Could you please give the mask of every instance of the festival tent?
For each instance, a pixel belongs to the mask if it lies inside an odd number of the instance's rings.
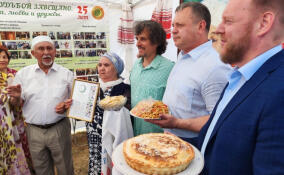
[[[124,59],[126,71],[123,73],[126,83],[133,63],[136,59],[137,50],[133,33],[132,28],[135,21],[152,19],[161,23],[167,33],[168,46],[164,56],[173,61],[177,61],[177,50],[173,42],[171,35],[171,24],[175,9],[179,4],[181,0],[71,0],[67,1],[63,0],[18,0],[12,1],[4,0],[0,2],[0,13],[1,17],[0,24],[0,45],[7,46],[11,54],[12,59],[9,66],[12,68],[18,69],[37,62],[30,54],[30,42],[34,36],[45,34],[52,37],[57,47],[56,62],[68,68],[73,71],[77,77],[84,76],[94,73],[95,67],[100,55],[107,51],[115,52]],[[208,6],[212,16],[212,22],[215,27],[220,21],[223,8],[227,0],[198,0]]]
[[[2,0],[0,3],[0,13],[1,17],[0,24],[0,45],[6,45],[12,55],[12,59],[9,66],[12,68],[19,69],[30,64],[34,64],[37,61],[30,56],[30,42],[33,37],[37,35],[43,34],[51,36],[55,41],[57,48],[57,55],[56,62],[74,71],[76,77],[93,75],[99,56],[106,51],[111,51],[116,53],[124,59],[125,65],[125,70],[122,76],[125,77],[125,81],[128,82],[129,73],[135,60],[136,60],[138,51],[135,45],[135,38],[131,29],[135,21],[146,20],[153,19],[161,23],[167,32],[168,44],[166,52],[162,55],[173,61],[177,61],[177,49],[174,44],[171,35],[171,23],[175,8],[179,5],[180,0],[68,0],[13,0],[15,1]],[[212,16],[212,23],[215,28],[220,21],[222,12],[227,0],[198,0],[208,6]]]

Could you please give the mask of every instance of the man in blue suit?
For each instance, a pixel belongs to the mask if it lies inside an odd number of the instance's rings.
[[[202,174],[219,175],[267,175],[284,175],[284,62],[284,52],[280,44],[284,41],[284,5],[283,0],[230,0],[223,14],[222,22],[218,27],[216,32],[221,35],[221,56],[223,61],[236,66],[233,72],[229,78],[229,82],[225,88],[211,115],[209,120],[202,129],[199,136],[199,145],[205,159],[205,166]]]

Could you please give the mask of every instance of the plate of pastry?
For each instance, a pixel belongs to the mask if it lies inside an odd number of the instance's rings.
[[[144,101],[140,101],[130,112],[131,115],[138,118],[145,119],[160,119],[160,115],[163,114],[169,114],[169,110],[166,104],[165,105],[162,101],[154,100],[142,100]]]
[[[174,135],[161,133],[150,133],[148,134],[143,134],[129,139],[125,141],[116,147],[112,155],[112,158],[114,166],[119,172],[125,175],[143,175],[147,174],[164,175],[198,175],[202,170],[204,166],[204,159],[202,155],[199,150],[189,143],[186,142]]]
[[[120,109],[126,104],[127,98],[121,95],[117,96],[107,96],[99,102],[99,105],[102,109],[107,110],[118,110]]]

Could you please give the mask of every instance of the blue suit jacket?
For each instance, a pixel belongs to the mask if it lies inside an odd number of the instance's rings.
[[[273,56],[261,66],[261,67],[241,88],[235,95],[223,111],[213,131],[208,143],[205,153],[205,166],[202,174],[219,175],[272,175],[284,175],[284,51],[282,50]],[[199,135],[199,148],[201,148],[205,135],[215,113],[216,106],[209,120],[202,129]]]

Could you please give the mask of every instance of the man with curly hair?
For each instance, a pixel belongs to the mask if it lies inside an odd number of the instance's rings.
[[[130,75],[131,91],[131,106],[134,107],[139,101],[151,98],[155,100],[162,100],[166,86],[168,77],[173,67],[174,63],[169,60],[161,55],[165,52],[167,44],[165,31],[159,23],[148,20],[138,22],[135,26],[135,32],[137,43],[138,53],[137,57],[139,58],[135,63],[133,67]],[[134,134],[135,136],[146,133],[163,132],[163,130],[159,126],[146,122],[143,120],[138,118],[134,118]]]

